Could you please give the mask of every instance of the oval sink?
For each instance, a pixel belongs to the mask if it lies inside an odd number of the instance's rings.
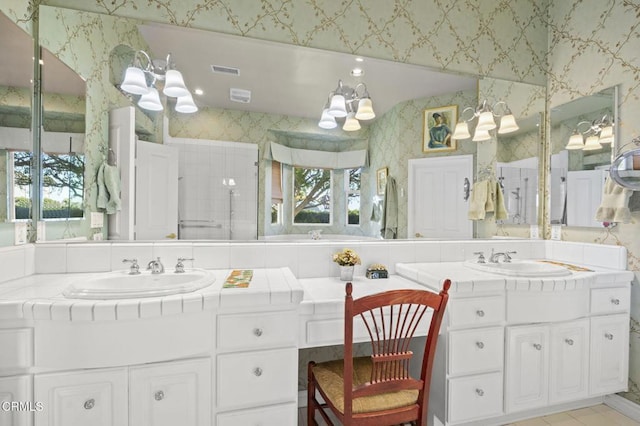
[[[571,271],[564,267],[547,263],[530,260],[513,260],[508,263],[478,263],[475,261],[468,261],[463,264],[469,268],[484,272],[519,277],[558,277],[571,275]]]
[[[138,275],[130,275],[128,270],[117,271],[102,273],[80,279],[70,285],[62,292],[66,298],[83,299],[119,299],[153,297],[192,292],[210,285],[216,280],[213,272],[202,269],[188,269],[183,273],[168,272],[160,274],[152,274],[148,272],[143,272]]]

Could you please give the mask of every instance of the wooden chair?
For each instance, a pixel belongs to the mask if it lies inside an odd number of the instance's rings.
[[[448,299],[448,290],[451,283],[448,279],[443,282],[443,288],[439,294],[424,290],[394,290],[367,296],[354,300],[352,296],[352,283],[346,283],[344,339],[344,359],[320,363],[310,361],[308,365],[308,395],[307,418],[309,426],[318,424],[314,418],[317,410],[328,424],[333,426],[326,409],[330,409],[343,425],[366,425],[377,426],[402,424],[408,422],[426,426],[426,422],[431,374],[439,330]],[[413,356],[409,346],[418,327],[429,327],[422,359],[416,361],[421,362],[420,377],[415,379],[409,375],[409,364]],[[372,356],[353,358],[354,319],[358,327],[363,325],[370,339]],[[316,397],[316,390],[325,402],[320,404]]]

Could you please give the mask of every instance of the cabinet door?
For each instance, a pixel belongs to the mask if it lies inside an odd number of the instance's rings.
[[[607,394],[627,390],[629,349],[629,315],[614,315],[591,318],[591,351],[590,370],[591,374],[590,391],[592,395]]]
[[[130,372],[129,403],[130,425],[141,426],[201,426],[210,425],[211,411],[211,358],[163,363],[131,368]]]
[[[546,405],[548,400],[549,354],[548,346],[549,336],[549,328],[544,326],[507,327],[507,338],[508,352],[506,362],[506,412],[512,412]]]
[[[42,374],[34,376],[34,401],[42,402],[44,407],[42,411],[35,411],[35,426],[128,426],[127,409],[127,376],[126,369],[101,369],[67,373]]]
[[[31,411],[43,408],[43,406],[35,404],[31,397],[31,380],[29,376],[16,376],[0,378],[0,426],[29,426],[32,424],[31,419]],[[7,405],[13,403],[23,403],[22,407],[18,407]]]
[[[550,381],[550,393],[549,398],[552,403],[581,399],[588,395],[589,355],[589,319],[574,321],[555,325],[551,327],[550,348],[551,352]]]

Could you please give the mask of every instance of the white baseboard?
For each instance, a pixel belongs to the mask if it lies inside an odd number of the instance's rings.
[[[637,404],[623,397],[616,394],[605,396],[604,403],[622,414],[636,421],[640,422],[640,405]]]

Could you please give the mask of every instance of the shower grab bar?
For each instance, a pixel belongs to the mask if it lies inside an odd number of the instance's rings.
[[[220,229],[222,228],[222,224],[210,225],[190,225],[181,223],[178,225],[182,228],[213,228]]]

